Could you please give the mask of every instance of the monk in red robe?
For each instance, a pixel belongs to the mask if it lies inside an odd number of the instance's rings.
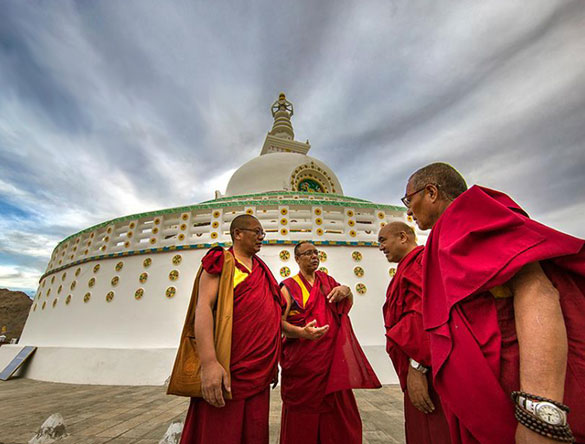
[[[269,387],[276,374],[281,341],[281,316],[284,305],[278,285],[267,266],[256,255],[260,249],[265,234],[259,221],[251,215],[241,215],[234,219],[229,230],[234,244],[228,253],[220,247],[212,248],[202,260],[203,271],[200,279],[199,296],[196,309],[195,330],[201,362],[201,382],[203,399],[192,397],[180,444],[255,444],[268,443],[269,437],[268,419],[269,415]],[[231,382],[225,369],[217,361],[213,339],[213,311],[219,288],[219,280],[224,260],[224,254],[231,254],[235,257],[232,334],[230,370]],[[223,390],[231,394],[232,400],[224,399]]]
[[[379,247],[389,261],[398,263],[396,273],[389,285],[383,311],[387,342],[386,349],[396,370],[404,396],[405,435],[407,444],[450,444],[449,430],[439,397],[433,387],[430,371],[431,360],[428,334],[423,330],[422,311],[422,260],[424,247],[417,245],[414,229],[405,223],[397,221],[389,223],[381,228],[378,237]]]
[[[353,300],[349,287],[340,284],[325,273],[317,271],[319,264],[318,251],[311,242],[301,242],[295,246],[295,257],[301,273],[282,282],[282,293],[288,305],[281,322],[285,336],[282,354],[282,384],[281,393],[283,402],[280,440],[281,444],[358,444],[362,442],[362,423],[352,388],[377,388],[381,386],[366,358],[353,332],[348,316]]]
[[[443,163],[435,163],[418,170],[409,179],[403,201],[421,229],[432,229],[428,239],[423,260],[423,321],[431,342],[431,363],[435,386],[442,400],[454,443],[538,443],[571,442],[570,427],[577,442],[585,441],[585,242],[532,221],[512,199],[500,192],[476,186],[468,190],[464,179],[453,167]]]

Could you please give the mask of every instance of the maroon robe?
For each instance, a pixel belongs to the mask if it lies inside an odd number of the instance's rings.
[[[437,221],[428,239],[423,262],[423,311],[425,327],[430,334],[435,387],[441,397],[450,428],[453,443],[513,443],[517,424],[510,392],[519,388],[519,357],[514,318],[513,298],[496,299],[489,290],[507,283],[525,264],[540,262],[545,273],[558,290],[568,337],[568,357],[564,401],[571,409],[567,419],[578,442],[585,442],[585,284],[585,241],[556,231],[528,218],[525,212],[507,196],[499,192],[474,186],[456,199]]]
[[[230,368],[232,400],[225,400],[226,405],[221,408],[213,407],[201,398],[192,398],[181,439],[181,444],[237,444],[244,443],[249,444],[268,443],[269,384],[275,376],[281,341],[281,317],[283,302],[277,283],[268,268],[258,257],[254,256],[251,274],[237,259],[235,265],[241,271],[250,274],[234,288],[234,295],[231,358]],[[202,261],[202,266],[208,273],[216,275],[222,273],[224,249],[217,247],[208,252]]]
[[[358,343],[347,315],[351,306],[347,299],[338,303],[329,303],[326,298],[330,291],[340,285],[325,273],[317,271],[312,287],[300,274],[302,284],[310,294],[304,306],[301,288],[295,279],[289,278],[282,282],[293,299],[287,322],[297,326],[303,326],[316,319],[318,326],[329,325],[329,330],[321,339],[314,341],[298,338],[285,338],[283,342],[282,365],[282,384],[281,393],[283,401],[281,428],[281,444],[323,444],[327,443],[344,444],[362,443],[362,423],[351,388],[376,388],[381,386]]]
[[[387,339],[386,348],[396,370],[404,396],[405,434],[407,443],[416,444],[429,443],[446,444],[450,442],[448,425],[445,418],[439,397],[433,387],[431,374],[427,373],[429,395],[435,407],[434,412],[426,414],[417,409],[411,402],[407,392],[407,377],[409,369],[409,357],[427,367],[431,366],[430,348],[428,334],[423,330],[422,313],[422,260],[424,247],[420,246],[414,249],[403,258],[398,265],[396,274],[389,284],[383,311]]]

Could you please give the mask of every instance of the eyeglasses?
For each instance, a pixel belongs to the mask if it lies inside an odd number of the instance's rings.
[[[266,232],[260,229],[259,229],[240,228],[238,229],[244,231],[249,231],[254,233],[258,238],[262,238],[266,236]]]
[[[411,202],[411,198],[415,195],[424,190],[425,190],[428,185],[433,185],[438,188],[440,187],[436,184],[429,183],[420,189],[410,194],[408,194],[401,198],[402,203],[408,208],[410,208]]]
[[[298,256],[308,256],[306,257],[313,256],[317,256],[319,255],[319,251],[315,249],[316,250],[309,250],[302,253],[298,253]]]

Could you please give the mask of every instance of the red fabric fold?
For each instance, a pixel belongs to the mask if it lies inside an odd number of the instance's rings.
[[[585,241],[554,230],[528,218],[523,210],[507,196],[496,191],[474,186],[455,200],[436,223],[428,239],[423,262],[423,314],[424,324],[430,335],[435,386],[441,397],[453,434],[453,442],[473,443],[484,442],[513,443],[516,426],[509,389],[519,386],[519,372],[502,374],[503,363],[513,363],[507,368],[517,368],[517,344],[513,327],[513,319],[503,322],[502,315],[513,301],[496,301],[489,290],[510,280],[524,265],[538,261],[559,292],[569,340],[568,364],[564,402],[571,408],[569,422],[578,441],[585,441],[585,409],[582,403],[585,392]],[[509,340],[503,333],[502,326],[508,324],[513,329]]]

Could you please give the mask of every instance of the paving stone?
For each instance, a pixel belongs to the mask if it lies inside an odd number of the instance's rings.
[[[184,421],[189,404],[189,398],[167,396],[163,387],[95,386],[51,383],[17,378],[0,383],[0,416],[2,423],[0,430],[0,444],[26,444],[33,437],[44,420],[51,414],[58,411],[63,415],[69,436],[57,443],[70,444],[158,444],[173,420]],[[362,418],[364,434],[364,444],[375,444],[382,443],[399,444],[404,443],[403,408],[403,396],[399,386],[385,386],[378,390],[356,390],[355,394]],[[271,392],[270,419],[270,443],[278,444],[281,409],[280,392],[279,388]]]

